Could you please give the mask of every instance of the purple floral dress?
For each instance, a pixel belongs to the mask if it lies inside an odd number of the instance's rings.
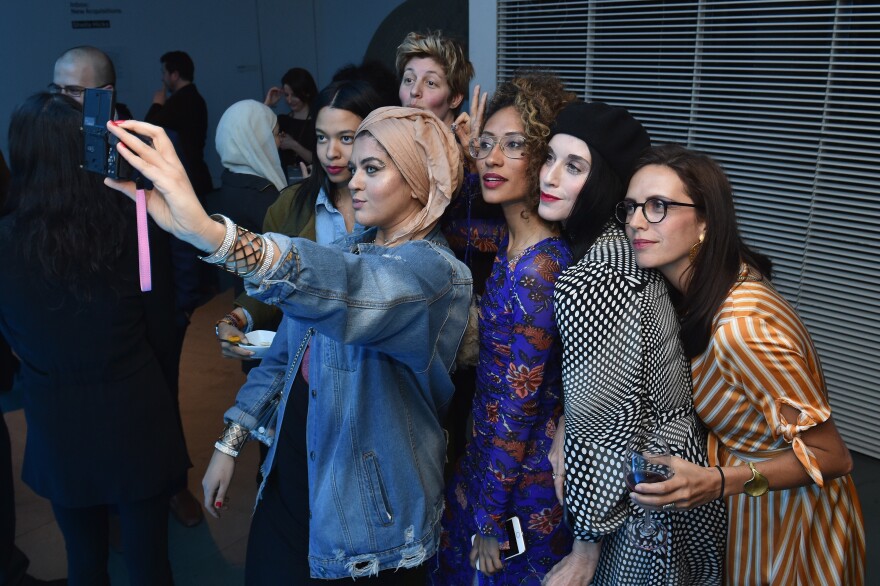
[[[548,455],[561,411],[561,347],[553,313],[553,291],[556,278],[573,260],[568,245],[560,238],[548,238],[525,250],[520,256],[508,259],[504,239],[480,304],[480,353],[477,371],[477,390],[473,402],[474,434],[447,490],[437,567],[431,577],[432,584],[471,585],[475,571],[470,567],[471,536],[476,533],[498,538],[502,549],[508,546],[503,521],[517,515],[525,537],[526,553],[505,561],[505,569],[491,578],[479,574],[481,584],[539,584],[543,575],[571,550],[572,536],[562,522],[562,509],[555,496]]]

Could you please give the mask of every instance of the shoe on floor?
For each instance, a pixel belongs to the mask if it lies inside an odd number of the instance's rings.
[[[203,512],[200,503],[188,489],[184,489],[171,497],[169,504],[171,513],[178,522],[185,527],[193,527],[198,525],[203,519]]]

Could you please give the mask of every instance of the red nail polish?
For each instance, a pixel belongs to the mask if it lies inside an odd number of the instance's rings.
[[[218,501],[220,500],[216,501],[214,506],[218,509],[222,507],[222,501]]]
[[[122,123],[126,122],[126,120],[121,120],[111,120],[111,124],[112,124],[115,126],[117,126]]]

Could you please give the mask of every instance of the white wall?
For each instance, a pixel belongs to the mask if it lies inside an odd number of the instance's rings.
[[[320,88],[327,83],[340,65],[360,62],[377,26],[403,0],[163,0],[153,0],[149,3],[130,0],[90,0],[61,2],[57,0],[10,0],[4,7],[0,30],[0,150],[7,154],[8,119],[17,104],[52,81],[53,63],[64,50],[77,45],[92,44],[108,52],[116,65],[118,98],[129,106],[136,117],[145,115],[154,92],[161,86],[159,57],[168,50],[183,50],[190,54],[195,64],[195,82],[209,106],[209,134],[205,154],[216,180],[221,169],[213,145],[213,134],[220,116],[231,103],[247,97],[262,100],[268,87],[278,84],[285,70],[298,65],[312,71]],[[73,20],[109,21],[109,28],[73,29]]]

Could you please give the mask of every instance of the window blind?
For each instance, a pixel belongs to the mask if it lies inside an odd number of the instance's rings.
[[[587,0],[579,1],[497,0],[497,81],[509,79],[519,67],[541,66],[558,72],[570,89],[586,99],[626,106],[648,128],[654,143],[677,142],[711,154],[723,164],[733,183],[740,225],[748,242],[774,260],[776,286],[797,309],[813,335],[823,364],[835,419],[850,448],[880,459],[880,260],[880,2],[832,0],[681,0],[655,1]]]

